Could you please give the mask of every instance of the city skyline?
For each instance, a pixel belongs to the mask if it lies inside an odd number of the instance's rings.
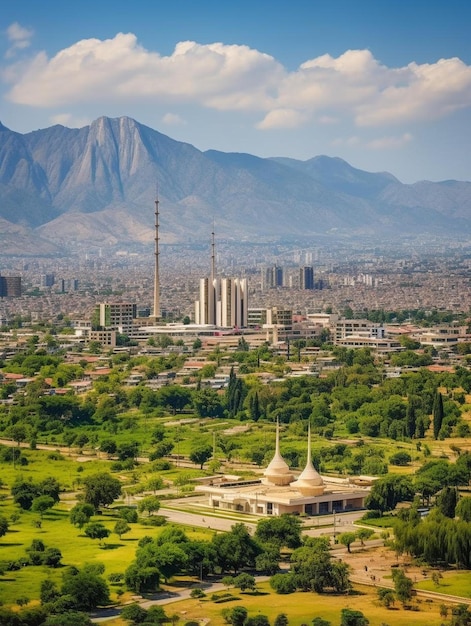
[[[444,5],[440,2],[415,2],[402,10],[383,1],[312,3],[297,0],[290,2],[225,3],[222,8],[211,0],[195,4],[184,0],[154,7],[137,0],[132,11],[121,0],[63,5],[53,0],[42,6],[29,0],[20,0],[3,8],[0,43],[1,65],[1,122],[14,131],[26,132],[58,123],[73,127],[85,125],[100,116],[130,116],[178,140],[189,142],[198,148],[250,153],[260,156],[287,156],[304,160],[320,154],[342,157],[356,167],[370,171],[389,171],[403,182],[449,179],[471,180],[469,156],[471,101],[471,46],[467,32],[471,8],[456,0]]]

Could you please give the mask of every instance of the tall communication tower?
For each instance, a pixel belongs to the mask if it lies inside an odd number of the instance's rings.
[[[155,264],[154,287],[154,295],[153,316],[156,320],[160,318],[160,294],[159,271],[159,209],[158,188],[156,192],[155,207],[155,249],[154,253],[155,257]]]
[[[215,230],[214,219],[213,222],[213,227],[211,235],[212,235],[211,244],[211,282],[213,282],[216,276],[215,258]]]

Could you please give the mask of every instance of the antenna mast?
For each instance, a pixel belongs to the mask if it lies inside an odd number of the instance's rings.
[[[156,188],[155,211],[155,249],[154,253],[155,257],[155,264],[154,287],[154,299],[153,316],[156,320],[160,318],[160,295],[159,272],[159,209],[158,186]]]
[[[213,220],[213,227],[211,235],[212,235],[211,252],[211,282],[212,284],[216,275],[215,264],[215,229],[214,218]]]

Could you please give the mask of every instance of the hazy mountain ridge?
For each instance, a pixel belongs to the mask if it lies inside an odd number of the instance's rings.
[[[388,172],[372,173],[356,169],[341,159],[320,156],[304,161],[286,158],[263,159],[249,154],[225,153],[212,150],[202,152],[189,144],[176,141],[127,117],[112,119],[104,117],[81,129],[71,129],[58,125],[22,135],[0,125],[0,219],[34,230],[43,238],[57,243],[78,242],[121,244],[136,242],[151,243],[153,236],[153,204],[158,183],[162,242],[207,240],[214,218],[219,237],[259,241],[334,232],[348,234],[377,233],[392,235],[423,233],[471,233],[471,183],[455,181],[432,182],[424,181],[406,186]]]

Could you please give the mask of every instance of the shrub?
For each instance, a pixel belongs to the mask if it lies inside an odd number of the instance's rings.
[[[378,519],[382,517],[381,512],[382,511],[376,510],[370,510],[365,512],[361,519],[363,520],[374,519]]]

